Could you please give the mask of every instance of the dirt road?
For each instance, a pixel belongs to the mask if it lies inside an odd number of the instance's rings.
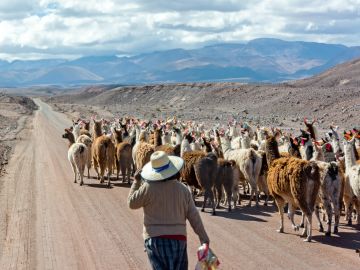
[[[21,134],[21,138],[10,161],[7,175],[1,178],[0,205],[0,234],[1,238],[0,253],[0,269],[149,269],[146,255],[143,251],[142,226],[142,211],[129,211],[126,205],[126,200],[129,189],[127,185],[114,181],[113,188],[108,189],[101,185],[94,179],[85,179],[85,185],[81,187],[73,182],[71,169],[66,157],[67,146],[61,135],[64,128],[70,125],[70,121],[63,114],[52,111],[48,105],[36,99],[40,109],[36,113],[33,120]],[[360,269],[360,259],[353,249],[360,248],[360,238],[359,227],[340,226],[339,235],[327,238],[314,230],[314,243],[304,243],[297,234],[291,231],[290,223],[286,221],[286,235],[274,232],[278,225],[278,218],[275,207],[262,206],[250,208],[243,206],[231,213],[219,211],[218,216],[213,217],[206,213],[201,214],[211,240],[211,246],[222,262],[220,269]],[[190,263],[189,269],[194,269],[198,244],[197,238],[189,227],[188,251]]]

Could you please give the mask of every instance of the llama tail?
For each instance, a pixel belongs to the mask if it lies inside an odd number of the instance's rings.
[[[79,148],[79,153],[81,154],[85,151],[85,147],[82,145],[80,145]]]

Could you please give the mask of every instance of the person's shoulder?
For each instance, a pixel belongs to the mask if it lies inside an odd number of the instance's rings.
[[[191,194],[187,186],[183,183],[177,180],[176,181],[175,186],[176,184],[176,186],[180,191],[185,193],[186,194]]]

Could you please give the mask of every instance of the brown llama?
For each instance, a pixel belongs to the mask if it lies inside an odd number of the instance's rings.
[[[289,216],[294,230],[298,230],[299,226],[295,225],[294,218],[296,207],[300,207],[306,218],[305,227],[302,236],[306,237],[305,241],[311,242],[312,232],[312,216],[320,185],[320,176],[319,169],[315,162],[311,162],[292,157],[288,158],[280,158],[277,142],[275,136],[269,136],[266,140],[266,156],[269,168],[267,179],[268,186],[270,194],[273,196],[279,211],[281,223],[280,227],[277,231],[280,233],[284,233],[284,206],[287,201],[289,204]]]
[[[163,151],[168,155],[175,155],[175,147],[168,145],[163,145],[162,142],[162,129],[157,128],[154,130],[153,137],[153,142],[155,149],[155,151]]]
[[[154,145],[147,143],[145,139],[145,131],[142,131],[140,135],[138,145],[135,154],[135,162],[137,169],[142,169],[146,163],[148,163],[150,160],[150,156],[154,153],[155,149]]]
[[[130,183],[130,177],[132,169],[132,148],[131,144],[127,142],[123,142],[122,134],[121,130],[116,130],[118,129],[114,128],[114,133],[113,133],[116,144],[115,147],[116,149],[115,154],[117,173],[117,179],[119,179],[119,173],[121,169],[122,177],[122,181],[125,182],[125,178],[127,178],[127,182]]]
[[[214,190],[216,194],[216,208],[219,208],[221,200],[222,200],[223,190],[225,191],[225,199],[228,206],[228,211],[231,211],[231,202],[233,195],[234,177],[233,175],[234,169],[233,169],[236,165],[235,161],[232,160],[228,161],[222,158],[218,158],[218,169],[217,176],[215,182],[215,186]],[[237,200],[235,198],[234,203],[234,207],[236,207]]]
[[[204,213],[207,200],[210,199],[212,207],[212,215],[216,214],[215,210],[215,206],[214,195],[213,191],[217,174],[218,167],[217,164],[217,156],[213,153],[208,153],[206,156],[197,161],[194,165],[194,170],[197,181],[202,190],[204,194],[204,198],[203,205],[201,211]]]
[[[107,185],[109,188],[111,183],[110,180],[110,176],[113,171],[115,152],[115,148],[110,137],[106,136],[102,134],[102,122],[97,120],[93,119],[94,124],[93,129],[93,138],[92,155],[94,168],[101,183],[105,182],[104,181],[104,176],[107,169],[107,175],[108,181]],[[98,169],[98,168],[100,168],[100,174]]]

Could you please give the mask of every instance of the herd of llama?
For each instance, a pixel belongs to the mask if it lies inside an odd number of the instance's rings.
[[[181,156],[185,162],[179,178],[189,189],[195,197],[203,194],[203,203],[201,211],[205,211],[206,206],[210,205],[212,215],[216,215],[216,208],[225,207],[229,211],[241,204],[247,192],[250,197],[247,205],[251,207],[253,200],[257,207],[261,198],[266,206],[271,197],[278,208],[280,219],[279,233],[284,232],[284,213],[286,212],[293,230],[297,231],[303,228],[301,236],[307,241],[311,241],[312,233],[312,218],[314,211],[320,231],[327,236],[338,233],[339,221],[343,210],[347,224],[352,225],[353,219],[360,225],[360,131],[354,129],[345,131],[341,135],[338,127],[332,126],[320,138],[315,121],[310,122],[304,118],[304,128],[296,135],[278,129],[256,126],[232,121],[223,125],[218,124],[209,128],[203,124],[190,121],[181,121],[174,117],[166,120],[146,121],[134,118],[127,117],[112,121],[91,119],[92,120],[77,119],[70,128],[66,128],[62,137],[68,140],[68,158],[74,173],[74,182],[83,185],[85,169],[87,169],[87,177],[90,178],[90,168],[94,168],[98,180],[110,187],[113,173],[119,179],[120,173],[123,182],[131,184],[131,175],[150,161],[150,155],[156,151],[163,151],[170,155]],[[300,225],[295,224],[294,215],[298,209],[302,214],[302,221]],[[328,226],[324,229],[324,220]]]

